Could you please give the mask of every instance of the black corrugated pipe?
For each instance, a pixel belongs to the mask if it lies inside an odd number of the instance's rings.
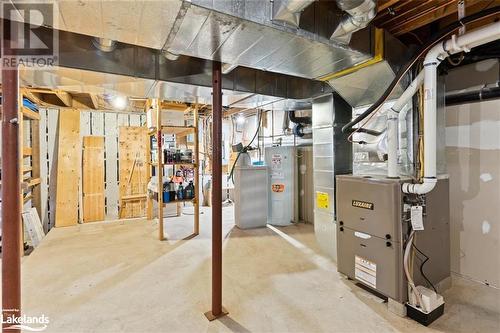
[[[299,117],[295,116],[295,111],[288,111],[288,113],[290,121],[296,124],[299,124],[308,125],[312,124],[312,118],[310,117]]]
[[[466,92],[455,93],[451,92],[446,94],[445,99],[445,105],[448,106],[462,104],[484,101],[485,100],[497,99],[500,98],[500,89],[499,85],[494,87],[485,87],[477,90]]]
[[[415,53],[407,63],[401,67],[395,77],[381,97],[365,111],[360,115],[342,127],[342,132],[346,133],[353,131],[353,127],[368,117],[372,113],[377,111],[381,105],[385,102],[401,79],[417,60],[425,54],[436,44],[459,28],[466,24],[473,22],[486,17],[500,13],[500,6],[494,6],[496,7],[489,8],[463,18],[451,24],[444,28],[435,35]]]

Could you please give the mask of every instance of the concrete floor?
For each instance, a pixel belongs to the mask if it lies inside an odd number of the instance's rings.
[[[282,228],[271,227],[244,231],[234,227],[231,207],[224,209],[224,304],[231,314],[218,321],[208,322],[203,314],[210,307],[210,210],[205,209],[201,219],[201,235],[189,240],[183,240],[192,230],[192,216],[166,219],[166,232],[170,240],[163,242],[157,240],[157,228],[154,223],[142,220],[108,223],[97,223],[52,230],[37,250],[23,261],[23,312],[28,315],[44,314],[51,319],[47,332],[361,332],[500,332],[500,291],[461,279],[454,279],[454,287],[444,294],[447,302],[445,315],[428,328],[390,313],[380,299],[355,286],[337,273],[335,265],[321,254],[316,244],[312,225],[303,224]]]

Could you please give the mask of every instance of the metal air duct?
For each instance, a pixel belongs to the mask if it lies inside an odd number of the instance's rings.
[[[332,31],[332,23],[315,16],[313,11],[303,10],[309,6],[320,5],[311,0],[280,0],[273,2],[266,0],[229,0],[225,1],[209,0],[182,1],[181,8],[175,16],[173,26],[163,47],[173,53],[205,59],[220,61],[226,65],[226,71],[230,71],[233,67],[248,67],[276,73],[287,73],[295,76],[312,79],[348,68],[371,58],[370,47],[366,47],[366,43],[354,46],[341,45],[329,39]],[[324,15],[335,16],[339,11],[337,7],[323,4]],[[299,15],[304,21],[304,27],[297,27]]]
[[[367,61],[361,62],[349,68],[320,78],[320,80],[325,81],[331,86],[353,107],[360,107],[371,104],[377,100],[384,92],[389,84],[394,78],[396,73],[409,56],[406,47],[398,40],[388,33],[376,28],[366,28],[370,29],[372,50],[373,57]],[[390,99],[398,98],[402,93],[409,82],[408,78],[404,77],[396,87],[390,97]]]
[[[273,20],[276,20],[285,22],[296,27],[299,27],[301,12],[316,0],[275,0],[273,3]]]
[[[338,7],[347,13],[339,24],[330,38],[343,44],[349,44],[353,33],[366,27],[376,15],[376,0],[337,0]]]
[[[92,40],[92,44],[99,50],[105,52],[110,52],[114,50],[116,46],[116,42],[113,40],[106,38],[102,38],[96,37]]]

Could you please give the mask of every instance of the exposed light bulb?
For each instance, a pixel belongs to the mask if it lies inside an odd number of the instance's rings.
[[[238,115],[236,119],[236,123],[239,125],[243,125],[245,122],[245,117],[242,115]]]
[[[128,103],[127,98],[123,96],[116,96],[113,98],[111,103],[113,107],[117,109],[122,110],[126,108]]]

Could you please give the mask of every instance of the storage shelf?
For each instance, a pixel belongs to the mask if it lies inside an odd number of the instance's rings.
[[[190,134],[194,134],[194,141],[193,162],[182,162],[164,163],[163,158],[163,151],[159,149],[158,144],[155,148],[151,147],[153,141],[149,139],[147,164],[149,165],[147,177],[151,177],[156,168],[156,176],[158,184],[156,184],[157,189],[155,192],[148,188],[149,193],[153,193],[153,195],[148,195],[148,219],[152,219],[153,215],[152,211],[153,201],[161,201],[162,197],[158,197],[163,194],[163,174],[164,166],[172,166],[174,170],[179,166],[183,166],[194,169],[194,176],[193,183],[198,190],[199,184],[199,147],[198,128],[199,124],[198,113],[198,105],[187,108],[193,111],[193,126],[162,126],[148,130],[149,137],[158,135],[158,131],[162,134],[174,135],[178,138],[184,137]],[[174,200],[158,205],[159,239],[164,241],[165,237],[164,232],[163,209],[166,205],[190,202],[194,204],[194,216],[193,235],[199,234],[199,201],[196,196],[192,199]],[[150,99],[146,105],[148,111],[152,109],[153,117],[155,117],[157,124],[162,124],[162,112],[158,106],[163,102],[156,99]],[[154,162],[150,161],[153,157],[153,148],[156,152],[156,156],[158,160]],[[177,207],[177,216],[181,212],[179,204]]]
[[[194,163],[182,163],[178,162],[180,163],[164,163],[163,166],[187,166],[195,168],[196,166],[196,164]]]
[[[35,120],[40,120],[40,114],[28,108],[23,106],[21,109],[23,114],[23,117],[28,119]]]
[[[183,136],[191,134],[195,132],[195,127],[191,126],[161,126],[161,130],[162,134],[173,134],[177,136]],[[153,136],[157,134],[157,130],[156,129],[148,132],[149,136]]]
[[[31,156],[32,156],[32,148],[30,147],[23,147],[23,155],[24,157]]]
[[[189,166],[196,167],[196,163],[190,163],[180,162],[177,162],[173,163],[162,163],[162,166],[171,166],[184,165]],[[148,164],[153,166],[157,166],[158,162],[157,161],[153,162],[149,161],[150,162],[145,162]]]
[[[148,196],[145,194],[137,194],[135,195],[130,195],[122,197],[122,200],[125,201],[142,200],[146,198]]]
[[[33,187],[40,184],[41,182],[40,178],[28,178],[24,180],[24,182],[27,188]]]
[[[190,202],[194,203],[196,202],[196,198],[191,198],[193,199],[188,199],[176,200],[167,202],[163,202],[163,205],[171,204],[176,203],[181,203]],[[158,200],[155,198],[152,199],[157,202]],[[158,192],[152,192],[156,194]]]
[[[169,204],[180,203],[190,202],[195,203],[196,199],[184,199],[182,200],[176,200],[167,202],[163,202],[163,204],[164,206]]]
[[[162,133],[169,134],[174,134],[178,136],[186,135],[192,133],[194,133],[195,128],[191,126],[162,126]]]

